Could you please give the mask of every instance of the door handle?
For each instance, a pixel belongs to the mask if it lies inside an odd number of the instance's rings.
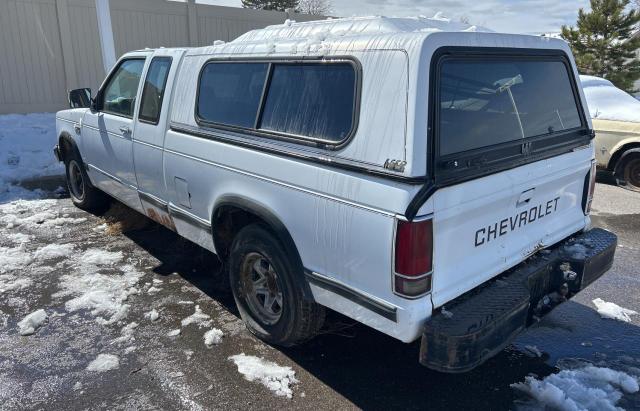
[[[131,131],[131,129],[127,126],[120,126],[119,129],[123,134],[129,134]]]

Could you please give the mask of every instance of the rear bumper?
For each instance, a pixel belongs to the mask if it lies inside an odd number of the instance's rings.
[[[567,300],[601,276],[611,267],[617,243],[617,235],[602,229],[596,228],[564,241],[549,250],[543,250],[524,262],[505,273],[458,298],[447,305],[446,312],[434,314],[425,324],[420,351],[420,363],[437,371],[453,373],[469,371],[501,351],[521,332],[560,303]]]

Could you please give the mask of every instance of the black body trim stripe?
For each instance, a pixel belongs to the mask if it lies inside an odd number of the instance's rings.
[[[396,175],[381,171],[372,169],[357,165],[348,163],[324,156],[309,155],[266,146],[246,141],[242,141],[224,137],[195,127],[191,127],[170,123],[170,129],[176,132],[207,139],[271,154],[295,159],[323,165],[328,167],[366,174],[403,183],[412,185],[423,184],[426,180],[426,176],[414,177],[409,177],[400,175]]]
[[[138,192],[140,199],[157,207],[163,210],[169,214],[168,203],[152,195],[139,190],[138,191]]]
[[[170,203],[169,202],[168,209],[171,216],[189,224],[205,230],[211,233],[211,225],[203,220],[181,209]]]
[[[309,283],[339,295],[393,322],[397,322],[397,308],[385,305],[344,285],[317,274],[305,268],[305,275]]]

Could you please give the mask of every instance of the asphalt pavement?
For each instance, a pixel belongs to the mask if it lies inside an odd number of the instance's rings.
[[[0,217],[15,214],[19,217],[16,223],[0,222],[0,250],[16,249],[12,266],[5,265],[5,288],[0,295],[0,353],[0,409],[8,409],[344,409],[508,409],[532,407],[529,397],[510,386],[530,376],[541,378],[558,371],[556,364],[579,358],[613,369],[634,364],[640,369],[640,316],[633,316],[630,323],[600,318],[591,301],[597,297],[640,312],[640,194],[605,184],[597,184],[592,224],[618,233],[619,243],[614,266],[606,275],[517,338],[513,345],[469,374],[447,375],[430,371],[417,363],[419,343],[405,344],[332,312],[320,335],[303,346],[287,349],[268,346],[247,332],[227,291],[220,289],[219,266],[215,256],[134,213],[113,213],[107,225],[104,217],[91,215],[74,208],[64,192],[46,192],[52,200],[28,202],[17,208],[0,205]],[[296,371],[292,398],[279,396],[257,381],[247,381],[229,357],[242,353],[262,358]],[[118,263],[96,262],[96,271],[108,277],[85,277],[111,293],[106,296],[127,307],[126,312],[109,316],[97,308],[105,295],[92,295],[81,287],[88,266],[80,260],[88,255],[106,257],[95,250],[107,251]],[[18,322],[26,315],[41,308],[47,312],[48,320],[32,335],[23,336],[18,333]],[[100,354],[111,354],[119,359],[119,367],[101,372],[86,369]],[[220,344],[206,347],[202,335],[213,326],[225,333]],[[640,394],[625,395],[617,405],[627,409],[640,409]],[[198,310],[209,316],[210,323],[182,325],[182,321]],[[103,285],[110,275],[124,276],[134,273],[130,283],[120,290],[121,283]],[[67,252],[46,254],[38,251],[48,244],[68,244]],[[155,309],[159,318],[152,322],[148,312]],[[46,223],[49,218],[63,219],[59,225]],[[138,324],[128,332],[124,329],[133,322]],[[168,335],[175,329],[181,330],[178,336]],[[19,279],[29,280],[20,286]]]

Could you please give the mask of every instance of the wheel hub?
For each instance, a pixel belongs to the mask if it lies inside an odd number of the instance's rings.
[[[72,160],[69,164],[69,182],[71,193],[76,199],[82,200],[84,196],[84,181],[82,173],[80,167],[76,161]]]
[[[269,260],[261,254],[253,252],[247,255],[242,266],[242,271],[241,275],[243,290],[248,307],[259,320],[270,325],[275,324],[280,318],[282,314],[283,302],[283,295],[279,285],[277,273]]]
[[[627,183],[637,188],[640,188],[640,159],[634,159],[627,165],[625,175],[625,179]]]

